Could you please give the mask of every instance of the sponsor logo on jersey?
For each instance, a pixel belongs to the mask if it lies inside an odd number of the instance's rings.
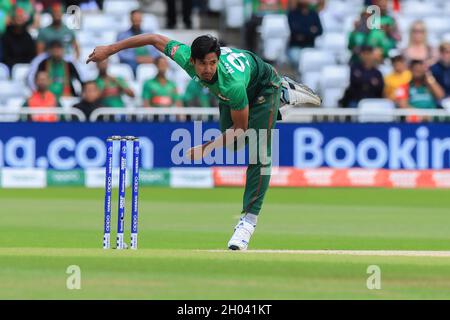
[[[172,58],[173,58],[175,54],[179,48],[179,45],[177,45],[173,47],[171,51],[171,54],[170,54]]]
[[[234,71],[232,67],[226,62],[224,62],[224,67],[225,65],[228,74],[230,74],[234,73]]]

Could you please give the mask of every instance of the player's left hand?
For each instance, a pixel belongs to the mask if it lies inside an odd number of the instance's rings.
[[[186,153],[186,158],[190,159],[191,160],[199,160],[203,159],[204,155],[204,145],[199,145],[188,149],[188,151]]]
[[[110,46],[97,46],[89,56],[86,62],[86,64],[87,64],[92,61],[93,62],[99,62],[104,60],[108,58],[112,53]]]

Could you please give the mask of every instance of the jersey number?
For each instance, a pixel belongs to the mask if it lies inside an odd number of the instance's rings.
[[[238,71],[243,72],[244,72],[245,68],[245,63],[249,66],[250,66],[248,61],[244,53],[233,53],[231,49],[226,47],[222,47],[222,54],[223,54],[227,55],[227,59],[231,65],[233,65]],[[243,61],[238,58],[242,57],[244,61]]]

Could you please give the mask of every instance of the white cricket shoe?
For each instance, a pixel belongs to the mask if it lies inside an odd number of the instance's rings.
[[[234,230],[234,234],[233,235],[228,243],[228,248],[232,250],[246,250],[248,246],[251,237],[254,231],[256,226],[246,221],[242,218],[241,218],[239,222],[236,226]]]
[[[286,105],[295,106],[309,104],[315,106],[320,106],[323,100],[311,89],[305,85],[299,83],[293,80],[286,76],[283,76],[281,84],[282,86],[281,102]]]

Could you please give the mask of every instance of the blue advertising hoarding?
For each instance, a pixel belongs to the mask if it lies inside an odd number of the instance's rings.
[[[111,135],[134,135],[140,137],[142,152],[142,167],[146,169],[188,166],[181,156],[186,147],[202,143],[219,134],[216,123],[62,123],[4,123],[0,125],[0,167],[33,167],[66,170],[77,168],[92,168],[104,166],[106,158],[105,138]],[[316,168],[321,167],[344,168],[360,167],[364,168],[409,169],[441,169],[450,168],[450,124],[366,124],[332,123],[296,124],[278,123],[277,128],[279,166],[292,166],[300,168]],[[206,166],[210,164],[223,164],[207,162],[196,166]]]

